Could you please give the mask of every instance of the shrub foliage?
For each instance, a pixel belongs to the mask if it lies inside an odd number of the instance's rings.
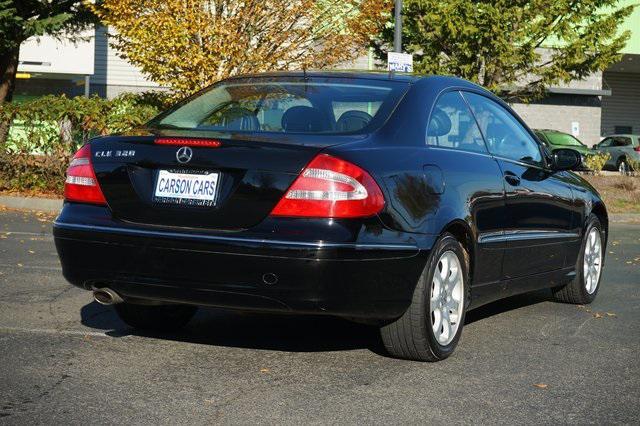
[[[77,149],[92,137],[114,133],[120,133],[142,125],[160,111],[166,105],[165,95],[155,94],[126,94],[110,100],[97,97],[86,98],[82,97],[68,98],[64,96],[46,96],[27,103],[5,103],[0,106],[0,121],[7,120],[12,123],[6,145],[0,149],[0,190],[30,191],[34,190],[61,193],[63,187],[65,171],[70,158]]]
[[[594,174],[598,175],[602,170],[605,164],[610,158],[610,153],[595,153],[593,154],[586,154],[584,162],[587,168],[591,170]]]

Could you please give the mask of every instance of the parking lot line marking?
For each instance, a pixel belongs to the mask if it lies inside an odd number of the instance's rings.
[[[34,328],[12,327],[6,327],[0,326],[0,332],[11,333],[20,333],[43,334],[56,334],[63,335],[82,336],[105,337],[112,337],[103,332],[88,331],[72,330],[64,330],[50,329]]]
[[[62,271],[61,267],[45,266],[36,266],[20,264],[21,265],[15,264],[8,264],[4,263],[6,264],[0,264],[0,268],[9,268],[14,267],[12,268],[29,269],[41,270],[56,271]]]
[[[0,231],[0,234],[8,236],[14,235],[25,236],[33,236],[46,237],[50,237],[52,236],[50,232],[24,232],[20,231],[2,230],[4,231]]]

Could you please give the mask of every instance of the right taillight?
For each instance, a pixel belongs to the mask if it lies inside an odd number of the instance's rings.
[[[640,145],[639,145],[634,148],[634,149],[636,152],[640,152]]]
[[[75,154],[67,170],[67,175],[64,190],[64,197],[66,201],[106,205],[106,201],[98,183],[96,177],[91,160],[91,154],[90,145],[86,144]]]
[[[278,216],[328,218],[352,218],[372,216],[381,211],[384,205],[384,198],[381,190],[372,177],[363,169],[344,160],[326,154],[322,154],[317,156],[308,164],[270,214]]]

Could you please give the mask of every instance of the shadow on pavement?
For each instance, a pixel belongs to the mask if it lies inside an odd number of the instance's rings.
[[[81,309],[82,324],[93,329],[106,330],[108,336],[117,337],[132,335],[156,338],[174,341],[230,347],[273,350],[288,352],[316,352],[367,349],[379,354],[386,354],[376,327],[358,324],[338,318],[319,316],[307,316],[243,313],[212,308],[201,308],[186,328],[177,333],[156,333],[131,329],[120,320],[112,308],[103,306],[92,301]],[[540,291],[500,300],[468,312],[465,323],[470,324],[492,316],[549,300],[550,296],[548,291]]]
[[[550,290],[545,289],[537,291],[514,296],[496,301],[467,312],[465,320],[465,325],[480,321],[489,317],[528,306],[544,302],[551,300],[551,295]]]
[[[192,343],[231,347],[274,350],[289,352],[313,352],[367,349],[377,353],[384,353],[377,328],[358,324],[337,318],[320,316],[307,316],[243,313],[211,308],[201,308],[185,329],[177,333],[159,333],[136,330],[127,327],[117,316],[113,308],[103,306],[93,301],[81,309],[82,325],[96,329],[107,330],[107,335],[115,337],[130,335],[149,337]]]

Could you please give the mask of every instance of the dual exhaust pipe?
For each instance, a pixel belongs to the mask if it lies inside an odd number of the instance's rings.
[[[93,296],[95,301],[102,305],[112,305],[117,304],[125,302],[120,295],[113,290],[105,287],[106,288],[94,288],[93,292]]]

